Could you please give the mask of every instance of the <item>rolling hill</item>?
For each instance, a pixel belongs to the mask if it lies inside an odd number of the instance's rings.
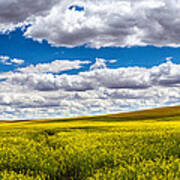
[[[12,180],[16,179],[21,180],[75,180],[111,180],[122,179],[135,180],[158,179],[162,180],[167,179],[180,179],[180,106],[161,108],[132,112],[97,116],[93,116],[58,119],[51,119],[27,121],[4,121],[0,123],[0,179],[7,180]]]

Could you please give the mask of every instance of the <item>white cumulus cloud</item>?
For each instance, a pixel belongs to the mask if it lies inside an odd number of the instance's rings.
[[[27,69],[22,71],[18,70],[4,73],[0,73],[0,119],[28,119],[54,117],[75,116],[80,115],[109,113],[133,110],[179,104],[180,100],[180,65],[167,60],[167,62],[151,68],[135,67],[109,69],[108,67],[100,69],[90,69],[87,71],[72,75],[68,74],[54,74],[55,71],[51,69],[51,65],[54,61],[49,64],[51,70],[44,70],[44,66],[40,71],[38,67],[38,73],[34,70],[29,70],[30,65],[26,67]]]
[[[28,73],[48,73],[46,72],[58,73],[62,71],[65,71],[75,69],[79,69],[83,67],[83,65],[88,64],[91,62],[89,61],[84,61],[76,60],[72,61],[66,60],[55,60],[49,63],[42,63],[35,65],[31,65],[24,68],[20,68],[16,70],[18,71]]]
[[[141,0],[137,1],[127,0],[106,0],[86,1],[80,0],[76,2],[72,1],[61,2],[52,8],[46,16],[37,17],[31,27],[29,27],[25,33],[25,36],[41,41],[45,39],[51,44],[55,46],[60,46],[73,47],[85,44],[89,46],[97,48],[113,46],[118,47],[131,46],[138,45],[143,46],[147,45],[162,46],[174,46],[172,47],[180,46],[179,30],[180,24],[180,0],[162,0],[158,1],[152,0]],[[85,10],[79,11],[73,9],[69,9],[71,4],[83,6]]]
[[[132,46],[136,45],[141,46],[149,45],[160,46],[160,47],[165,46],[180,47],[180,38],[179,34],[180,28],[180,0],[131,0],[98,0],[94,1],[86,0],[87,1],[81,0],[76,1],[70,0],[69,1],[63,0],[54,0],[50,1],[44,0],[40,0],[36,1],[32,0],[7,0],[0,0],[0,32],[12,31],[18,27],[23,27],[29,24],[28,28],[23,30],[25,31],[24,35],[38,41],[47,40],[51,45],[59,47],[59,46],[72,47],[84,45],[97,48],[104,47],[117,47]],[[78,5],[81,10],[78,10]]]
[[[108,62],[104,59],[100,58],[96,58],[96,62],[89,68],[92,70],[97,69],[101,69],[106,68],[106,62]]]
[[[8,56],[0,56],[0,61],[2,64],[9,65],[14,65],[12,64],[16,65],[20,65],[24,63],[24,60],[16,58],[12,58]]]

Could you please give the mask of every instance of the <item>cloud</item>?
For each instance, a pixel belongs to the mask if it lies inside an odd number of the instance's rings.
[[[11,58],[7,56],[0,56],[0,62],[5,65],[22,65],[24,62],[24,60],[15,58]]]
[[[17,27],[24,26],[22,25],[27,25],[28,23],[32,23],[34,18],[40,16],[46,15],[51,8],[59,1],[55,0],[50,0],[52,1],[44,0],[40,0],[36,1],[32,0],[25,0],[27,1],[21,0],[1,0],[0,3],[0,31],[4,32],[13,30]]]
[[[180,23],[180,2],[179,0],[162,0],[158,1],[152,0],[147,1],[145,0],[134,1],[130,0],[110,0],[84,1],[80,0],[74,3],[74,1],[62,2],[52,8],[47,15],[35,18],[35,20],[25,33],[25,36],[38,41],[46,40],[54,46],[60,46],[73,47],[86,44],[88,46],[97,48],[114,46],[115,47],[134,46],[136,45],[143,46],[147,45],[180,47],[179,31]],[[84,10],[79,11],[74,8],[70,9],[72,5],[81,6]]]
[[[11,59],[7,56],[0,56],[0,59],[1,63],[8,65],[9,65],[9,64],[8,60]],[[11,63],[10,62],[10,64],[11,64]]]
[[[113,60],[109,60],[109,63],[116,63],[118,61],[114,59]]]
[[[174,58],[172,57],[166,57],[167,62],[168,61],[170,61]]]
[[[104,59],[100,58],[96,58],[96,62],[90,67],[91,70],[98,69],[102,69],[106,68],[106,62],[108,62]]]
[[[50,72],[54,73],[58,73],[62,71],[65,71],[75,69],[79,69],[83,67],[83,65],[89,64],[91,62],[89,61],[84,61],[76,60],[72,61],[66,60],[55,60],[49,63],[43,63],[35,65],[31,65],[24,68],[18,68],[17,71],[28,73],[46,73]]]
[[[21,65],[22,63],[23,65],[24,61],[25,60],[14,58],[10,60],[12,61],[10,62]]]
[[[51,71],[38,68],[38,74],[36,70],[29,70],[11,72],[0,73],[0,119],[27,119],[38,118],[57,117],[72,116],[92,114],[110,113],[148,108],[178,104],[180,100],[180,64],[175,64],[170,61],[151,68],[134,67],[110,69],[108,67],[100,69],[93,69],[73,75],[63,73],[61,74],[55,74],[51,66],[54,61],[49,64]],[[103,60],[107,62],[109,60]]]
[[[70,75],[66,74],[58,75],[54,75],[51,73],[57,73],[61,71],[79,68],[81,68],[80,64],[84,64],[80,61],[74,61],[73,64],[69,61],[54,61],[48,64],[39,64],[35,66],[29,66],[25,68],[18,68],[16,73],[12,73],[2,76],[3,80],[5,77],[10,83],[23,85],[28,88],[42,91],[58,90],[73,91],[84,91],[101,88],[102,87],[113,89],[147,89],[151,87],[157,86],[178,87],[180,86],[180,65],[174,64],[170,61],[155,67],[149,69],[140,67],[133,67],[112,69],[106,68],[95,68],[99,62],[106,61],[102,59],[97,59],[95,63],[90,67],[90,71],[82,72],[76,75]],[[67,66],[63,66],[65,62],[67,63]],[[90,63],[84,60],[85,64]]]
[[[140,46],[152,45],[161,47],[166,46],[179,47],[180,45],[179,31],[180,23],[180,0],[162,0],[158,1],[152,0],[147,1],[145,0],[98,0],[94,1],[86,0],[87,1],[81,0],[76,1],[71,0],[67,1],[63,0],[60,1],[56,0],[49,1],[45,0],[37,0],[39,1],[30,0],[26,1],[22,0],[10,0],[6,1],[2,0],[0,3],[0,32],[12,31],[18,27],[23,27],[30,24],[25,30],[24,36],[31,38],[38,41],[47,40],[51,45],[59,47],[63,46],[68,47],[74,47],[84,45],[97,48],[104,47],[109,47]]]

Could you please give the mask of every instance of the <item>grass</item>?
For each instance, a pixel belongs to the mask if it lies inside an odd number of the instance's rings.
[[[50,179],[55,180],[116,180],[123,179],[121,180],[165,179],[169,180],[174,179],[180,179],[180,107],[171,107],[137,112],[103,116],[98,116],[64,119],[54,119],[34,121],[10,122],[0,122],[0,179],[7,180],[46,180]]]

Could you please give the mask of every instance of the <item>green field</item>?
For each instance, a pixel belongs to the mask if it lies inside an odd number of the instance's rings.
[[[38,179],[63,180],[95,180],[128,180],[159,179],[166,180],[180,179],[180,107],[167,108],[112,115],[102,116],[73,118],[65,119],[54,119],[34,121],[0,122],[0,179],[11,180],[34,180]]]

